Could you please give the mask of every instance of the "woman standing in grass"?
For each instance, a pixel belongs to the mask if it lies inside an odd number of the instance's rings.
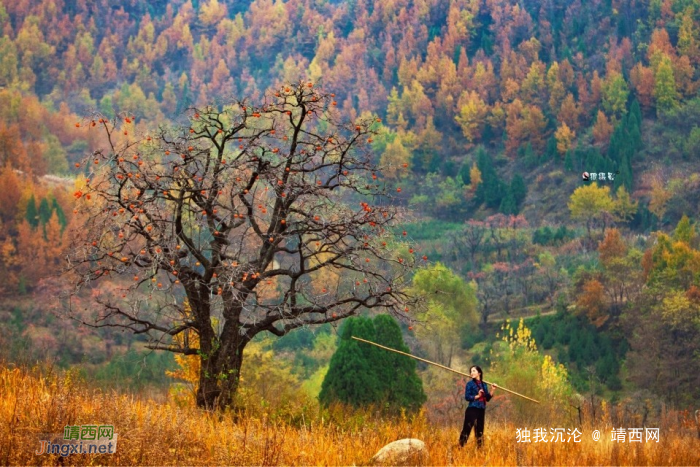
[[[465,413],[464,425],[459,438],[460,447],[464,446],[468,439],[472,429],[474,426],[476,433],[477,447],[483,446],[483,436],[485,416],[486,402],[491,399],[498,385],[493,384],[492,392],[489,392],[487,385],[482,381],[483,375],[482,369],[478,366],[472,366],[470,369],[470,374],[472,378],[466,385],[465,394],[465,398],[469,403]]]

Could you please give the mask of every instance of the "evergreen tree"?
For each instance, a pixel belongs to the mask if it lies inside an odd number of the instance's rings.
[[[569,236],[569,232],[566,226],[565,225],[561,225],[554,234],[553,236],[553,240],[558,242],[566,240]]]
[[[586,363],[590,364],[596,362],[600,356],[600,348],[597,341],[596,336],[590,329],[587,329],[586,342],[586,348],[587,358]]]
[[[52,211],[55,211],[62,231],[64,231],[63,230],[67,224],[67,222],[65,214],[55,198],[52,199],[51,207]]]
[[[491,158],[484,148],[480,146],[477,152],[477,168],[481,171],[482,182],[476,190],[476,198],[478,202],[483,202],[490,208],[498,208],[504,195],[505,188],[503,182],[499,179]]]
[[[545,152],[545,161],[551,160],[555,160],[558,156],[557,143],[556,138],[553,136],[548,140]]]
[[[651,229],[654,223],[653,215],[649,210],[646,204],[639,203],[638,209],[635,214],[630,223],[630,228],[643,231],[647,231]]]
[[[26,212],[25,217],[29,224],[34,228],[38,227],[39,221],[39,217],[35,199],[34,194],[32,194],[30,198],[28,203]]]
[[[410,165],[413,172],[420,173],[426,173],[427,169],[425,166],[424,153],[416,151],[412,151],[410,157]]]
[[[578,331],[571,335],[568,352],[568,357],[569,361],[573,362],[578,364],[580,362],[582,353],[581,342],[580,336]]]
[[[427,399],[422,386],[422,382],[416,372],[416,361],[402,355],[386,351],[379,350],[377,362],[381,364],[379,368],[380,382],[385,395],[383,400],[391,412],[399,413],[402,407],[411,412],[417,412]],[[404,342],[400,328],[395,319],[388,315],[377,315],[374,320],[377,342],[388,347],[408,353],[409,349]]]
[[[497,178],[497,175],[494,175],[494,182],[487,184],[486,199],[486,203],[487,207],[492,208],[499,207],[503,197],[506,193],[507,187],[501,180]]]
[[[532,241],[534,244],[545,245],[549,243],[552,239],[553,233],[549,226],[544,226],[546,227],[541,227],[537,229],[533,232],[533,236]]]
[[[506,195],[502,198],[499,210],[502,213],[508,215],[514,215],[520,213],[520,208],[525,199],[527,193],[527,189],[523,178],[520,174],[515,174],[507,191]]]
[[[617,190],[620,186],[624,186],[628,192],[631,192],[633,179],[631,166],[627,152],[622,157],[622,159],[619,165],[619,174],[616,174],[614,182],[614,189]]]
[[[638,100],[634,99],[630,108],[629,117],[629,123],[635,122],[637,127],[637,128],[641,129],[642,123],[642,117],[640,105]]]
[[[464,184],[464,185],[468,185],[471,184],[471,176],[470,172],[471,168],[468,162],[465,161],[463,165],[461,167],[459,172],[459,176]]]
[[[589,168],[594,171],[598,169],[605,170],[610,167],[610,165],[603,156],[602,156],[597,148],[593,148],[588,150],[586,154],[586,163],[585,167]]]
[[[39,219],[41,224],[45,225],[49,221],[52,212],[48,200],[45,198],[41,200],[38,211]]]
[[[604,382],[608,381],[611,377],[616,371],[615,364],[615,359],[612,354],[608,354],[596,362],[596,373],[601,379]]]
[[[438,153],[434,151],[425,151],[423,156],[423,160],[428,160],[428,168],[427,166],[428,173],[438,173],[441,163],[441,159]],[[420,154],[420,151],[415,151],[419,154]]]
[[[633,141],[629,131],[628,120],[624,116],[616,127],[611,138],[608,152],[609,156],[616,164],[618,170],[622,170],[621,167],[622,162],[627,156],[628,163],[632,158],[636,148],[641,143]],[[636,129],[634,137],[641,141],[641,137],[636,127],[636,123],[634,121],[632,129]]]
[[[640,129],[636,124],[630,128],[629,133],[629,139],[632,146],[631,146],[635,153],[636,152],[643,148],[643,143]]]
[[[629,115],[627,119],[627,124],[626,128],[629,135],[629,140],[633,147],[635,152],[640,150],[643,146],[641,131],[642,119],[639,102],[635,99],[631,106]]]
[[[187,108],[192,105],[192,95],[188,81],[185,81],[182,90],[181,99],[178,100],[178,105],[176,111],[178,115],[182,113]]]
[[[564,161],[564,166],[566,171],[573,172],[574,170],[571,152],[571,150],[570,150],[566,152],[566,153]]]
[[[399,413],[402,408],[410,412],[416,412],[426,400],[421,381],[417,374],[415,360],[351,339],[353,335],[385,346],[406,352],[410,351],[403,341],[399,326],[393,318],[387,315],[379,315],[373,321],[364,317],[349,317],[344,323],[340,333],[341,343],[332,358],[318,398],[324,406],[336,401],[358,407],[371,404],[382,405],[387,412]]]
[[[511,182],[511,190],[515,200],[518,211],[520,207],[525,200],[527,193],[527,187],[522,176],[516,172]]]
[[[621,127],[618,125],[613,131],[610,140],[607,153],[609,158],[615,163],[616,168],[619,163],[620,158],[619,155],[623,137]]]
[[[328,405],[332,402],[337,401],[343,402],[356,407],[373,403],[379,399],[379,390],[375,375],[368,361],[364,358],[360,343],[353,340],[343,340],[331,360],[328,372],[324,379],[319,397],[320,402],[324,405]]]
[[[494,170],[491,158],[483,146],[478,146],[476,153],[476,158],[477,166],[482,174],[482,179],[485,174],[489,174]]]
[[[608,378],[607,385],[609,389],[614,391],[618,391],[622,389],[622,384],[620,379],[618,375],[618,371],[614,373]]]
[[[544,337],[541,342],[541,345],[544,350],[548,350],[552,348],[553,347],[555,343],[553,334],[550,332],[546,333],[545,333]]]
[[[512,190],[509,186],[506,196],[502,198],[501,205],[500,203],[499,210],[500,212],[506,215],[513,215],[517,214],[518,210],[515,199]]]
[[[453,177],[456,172],[456,165],[454,161],[450,159],[449,159],[443,163],[441,169],[442,174],[447,177]]]
[[[528,168],[532,168],[538,166],[537,155],[532,146],[531,142],[529,142],[522,147],[523,151],[522,157],[524,161]]]
[[[374,361],[373,348],[370,346],[351,339],[351,335],[374,341],[375,337],[374,327],[369,319],[362,317],[351,317],[346,320],[341,331],[341,341],[339,347],[332,357],[329,365],[329,369],[324,379],[319,396],[320,402],[325,405],[338,401],[357,407],[377,402],[380,398],[380,387],[375,368],[373,368]]]
[[[100,111],[107,117],[111,119],[115,117],[115,113],[113,105],[113,101],[111,95],[104,95],[100,102]]]

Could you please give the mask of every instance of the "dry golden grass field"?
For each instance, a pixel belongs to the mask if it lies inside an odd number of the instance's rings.
[[[424,414],[411,418],[385,420],[355,412],[350,415],[337,410],[291,423],[261,413],[241,417],[213,414],[172,403],[95,390],[74,379],[70,372],[59,374],[36,368],[28,370],[6,367],[0,368],[0,465],[350,465],[368,465],[372,456],[383,446],[398,439],[413,437],[425,441],[429,456],[419,462],[424,465],[655,465],[700,466],[700,442],[693,427],[660,426],[659,442],[611,442],[610,424],[600,422],[601,440],[594,442],[590,434],[596,427],[581,427],[581,442],[517,443],[515,437],[516,425],[487,418],[485,448],[477,452],[473,439],[462,449],[457,446],[458,426],[445,427],[428,424]],[[113,424],[118,437],[117,453],[109,454],[36,455],[41,433],[63,434],[64,425]]]

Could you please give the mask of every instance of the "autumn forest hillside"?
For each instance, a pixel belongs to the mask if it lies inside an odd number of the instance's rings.
[[[473,304],[438,302],[425,317],[442,324],[425,329],[401,324],[411,350],[445,364],[464,365],[473,360],[489,367],[501,321],[524,316],[542,353],[565,365],[576,392],[639,404],[662,390],[673,405],[683,409],[700,403],[700,241],[697,222],[700,209],[700,0],[257,0],[249,2],[230,0],[0,0],[0,310],[2,358],[12,361],[52,357],[62,366],[80,365],[104,383],[118,379],[134,386],[168,386],[176,364],[169,354],[142,354],[138,338],[109,329],[92,330],[51,314],[61,287],[56,275],[63,265],[69,230],[81,221],[74,214],[75,195],[88,173],[82,158],[105,145],[104,137],[90,126],[94,119],[130,115],[130,132],[186,122],[191,108],[241,97],[257,103],[271,87],[304,79],[334,94],[336,108],[351,122],[366,114],[382,120],[370,148],[382,170],[378,181],[395,194],[394,202],[409,213],[396,235],[413,239],[438,273],[445,268],[459,280],[450,284],[473,291]],[[296,332],[260,348],[256,358],[271,358],[268,350],[284,357],[285,378],[316,396],[337,342],[337,330],[326,327],[315,332]],[[451,388],[427,396],[434,415],[449,401]],[[70,306],[88,315],[92,298],[86,294]],[[583,183],[581,172],[589,172],[599,180]],[[473,312],[479,324],[463,325]]]

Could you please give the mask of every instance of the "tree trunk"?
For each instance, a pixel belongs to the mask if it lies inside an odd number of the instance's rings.
[[[488,324],[488,318],[490,314],[490,304],[486,303],[488,304],[484,304],[482,309],[481,316],[481,325],[483,329],[487,329],[486,328]]]
[[[591,222],[590,218],[589,218],[586,223],[587,230],[588,242],[587,249],[589,249],[592,244],[591,227]]]
[[[214,410],[216,403],[221,392],[217,385],[217,381],[213,375],[217,374],[216,370],[210,359],[201,357],[201,362],[199,380],[196,398],[197,406],[206,410]]]
[[[197,394],[197,406],[209,410],[224,410],[232,406],[239,383],[243,357],[244,344],[239,347],[235,347],[233,351],[225,353],[221,351],[216,351],[211,354],[211,358],[203,358],[207,355],[203,352],[199,378],[199,384]]]

